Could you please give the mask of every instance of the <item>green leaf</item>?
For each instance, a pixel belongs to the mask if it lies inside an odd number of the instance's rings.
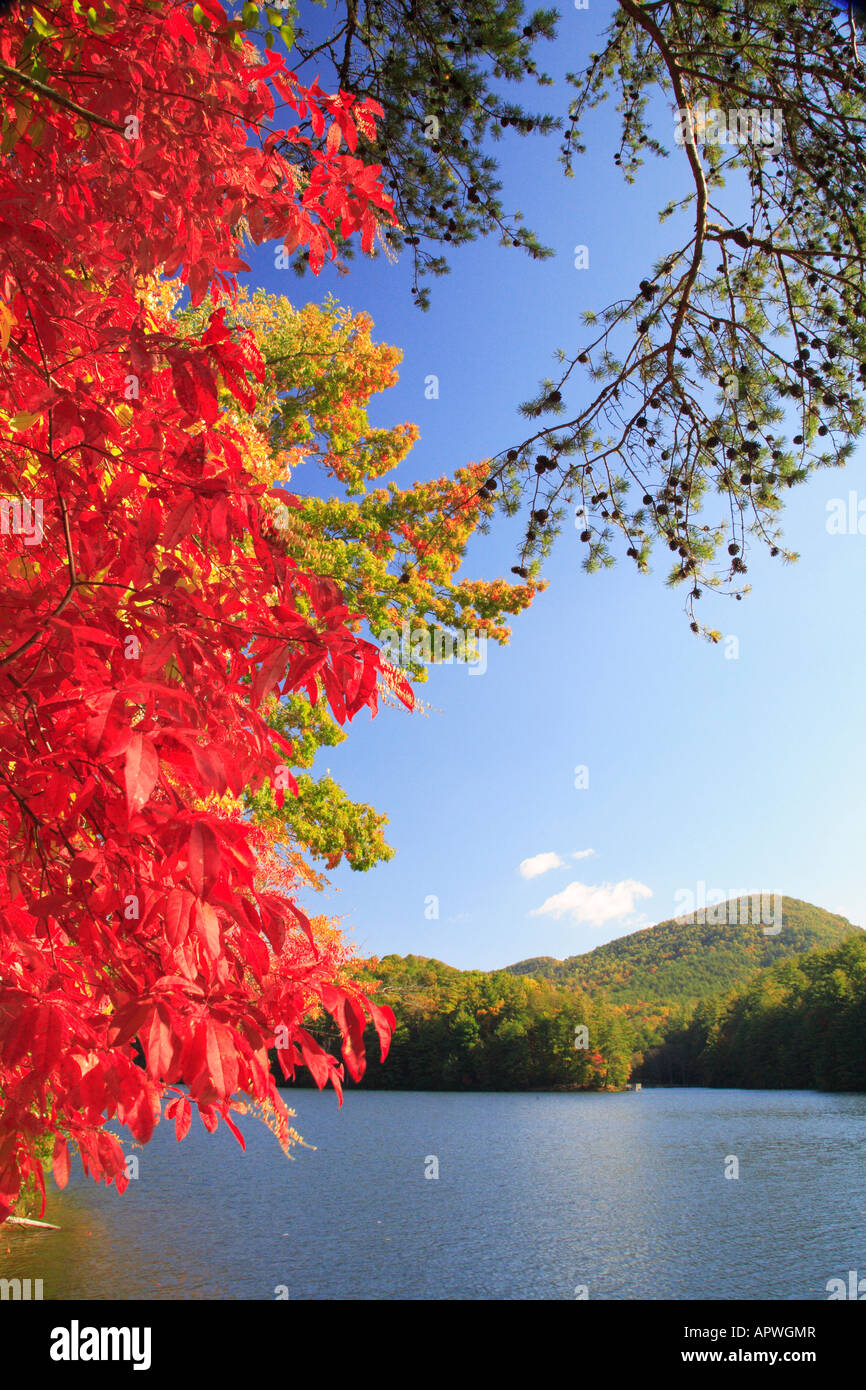
[[[0,155],[5,155],[11,152],[14,148],[20,136],[20,132],[15,124],[10,122],[6,128],[0,148]]]
[[[242,18],[244,25],[248,28],[253,28],[258,21],[259,14],[258,6],[250,0],[246,0],[243,6],[242,13]]]
[[[58,30],[47,21],[44,15],[34,7],[32,11],[33,27],[36,32],[42,37],[50,38],[56,36]]]
[[[8,420],[9,428],[16,432],[22,431],[30,428],[40,417],[38,413],[32,413],[23,411]]]

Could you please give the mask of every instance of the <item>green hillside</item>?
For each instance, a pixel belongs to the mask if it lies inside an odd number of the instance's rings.
[[[698,1005],[684,1027],[669,1030],[661,1046],[649,1047],[634,1073],[635,1079],[650,1084],[781,1088],[866,1091],[866,934],[860,933],[840,945],[781,962],[764,971],[726,998],[708,1000]]]
[[[756,899],[733,899],[720,906],[706,909],[705,920],[673,919],[617,939],[584,954],[557,961],[544,957],[523,961],[506,968],[513,974],[544,979],[561,988],[578,988],[592,996],[602,993],[611,1004],[636,1006],[649,1005],[689,1008],[701,1000],[723,995],[746,983],[760,970],[805,952],[834,946],[862,930],[843,917],[797,899],[783,897],[780,931],[772,932],[777,924],[765,910],[767,934]]]

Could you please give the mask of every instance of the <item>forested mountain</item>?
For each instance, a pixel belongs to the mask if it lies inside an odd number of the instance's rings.
[[[387,1064],[368,1068],[364,1088],[411,1089],[619,1089],[630,1079],[663,1084],[848,1087],[859,1076],[866,1090],[866,1064],[859,1064],[866,1020],[866,934],[846,919],[796,899],[783,898],[780,921],[773,921],[753,900],[739,899],[706,911],[704,920],[673,919],[560,962],[547,956],[491,972],[459,970],[429,957],[391,955],[368,963],[368,982],[381,981],[374,998],[393,1007],[397,1022]],[[310,1029],[329,1050],[339,1046],[333,1023],[323,1017]],[[375,1058],[377,1045],[371,1028],[366,1043]],[[822,1029],[834,1043],[822,1052]]]
[[[744,983],[759,970],[806,951],[834,945],[862,930],[841,916],[796,899],[782,897],[781,923],[772,919],[772,899],[764,899],[764,922],[758,897],[735,899],[695,914],[698,920],[680,917],[625,936],[560,962],[547,957],[527,960],[508,967],[510,973],[546,979],[559,986],[579,988],[593,996],[602,993],[615,1004],[659,1004],[691,1008],[697,1001],[726,993]]]
[[[844,1090],[866,1090],[866,935],[860,934],[834,947],[775,964],[724,1000],[712,999],[697,1005],[687,1026],[671,1033],[662,1047],[649,1050],[635,1078],[655,1084]]]

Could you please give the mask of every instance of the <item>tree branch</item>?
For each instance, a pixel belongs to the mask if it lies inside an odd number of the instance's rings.
[[[60,106],[71,111],[89,122],[122,134],[126,131],[123,126],[87,109],[55,89],[34,78],[22,73],[17,69],[0,60],[0,74],[26,88]]]

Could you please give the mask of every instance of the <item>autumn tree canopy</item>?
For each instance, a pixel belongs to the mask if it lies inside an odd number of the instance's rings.
[[[456,653],[459,661],[477,641],[508,642],[508,619],[529,606],[540,582],[469,579],[462,570],[471,535],[486,526],[495,506],[484,486],[490,467],[482,461],[457,470],[455,475],[401,487],[388,476],[405,460],[419,434],[414,424],[375,429],[368,418],[368,401],[396,381],[399,350],[373,341],[370,317],[344,309],[332,300],[295,309],[285,297],[242,289],[226,310],[226,322],[251,331],[264,360],[263,379],[253,384],[256,407],[242,422],[250,465],[256,476],[276,489],[267,500],[282,548],[296,563],[336,582],[374,638],[401,632],[399,665],[414,682],[427,681],[427,666],[416,651]],[[259,820],[276,830],[280,824],[332,869],[344,857],[353,868],[366,870],[394,853],[383,838],[387,816],[348,798],[333,777],[309,772],[318,748],[335,746],[346,736],[323,702],[313,705],[302,693],[274,702],[268,717],[272,727],[291,739],[298,768],[296,794],[284,799],[268,784],[247,799]],[[208,310],[203,306],[175,313],[177,328],[185,334],[202,330]],[[165,284],[160,291],[165,305],[177,297]],[[411,633],[411,643],[401,641],[404,629]],[[304,494],[290,491],[299,482]]]
[[[374,1020],[384,1054],[394,1019],[346,979],[345,953],[332,933],[315,931],[294,898],[303,871],[245,811],[242,799],[266,785],[292,792],[292,742],[266,718],[275,695],[326,703],[340,725],[376,705],[383,678],[411,705],[406,679],[387,669],[334,580],[296,562],[274,525],[264,481],[252,470],[243,418],[254,411],[266,367],[252,332],[230,328],[220,297],[232,295],[244,237],[308,246],[313,269],[335,253],[334,233],[360,236],[365,249],[394,214],[376,167],[351,153],[378,114],[374,105],[304,87],[275,53],[263,57],[215,0],[192,6],[135,0],[85,9],[77,0],[62,0],[25,14],[15,9],[0,31],[3,142],[0,163],[0,497],[4,498],[0,550],[0,846],[0,1220],[8,1215],[24,1183],[42,1184],[39,1147],[53,1138],[55,1176],[65,1183],[72,1142],[91,1176],[126,1186],[125,1155],[107,1120],[146,1142],[163,1112],[184,1136],[195,1110],[210,1130],[239,1103],[255,1106],[288,1143],[288,1122],[267,1064],[275,1039],[285,1073],[306,1064],[319,1084],[340,1084],[344,1066],[322,1051],[302,1024],[312,1008],[325,1007],[339,1023],[344,1063],[355,1078],[364,1070],[364,1021]],[[151,301],[156,274],[179,274],[194,307],[212,299],[203,332],[183,337]],[[275,93],[299,120],[286,129],[272,128]],[[291,157],[304,149],[303,175]]]

